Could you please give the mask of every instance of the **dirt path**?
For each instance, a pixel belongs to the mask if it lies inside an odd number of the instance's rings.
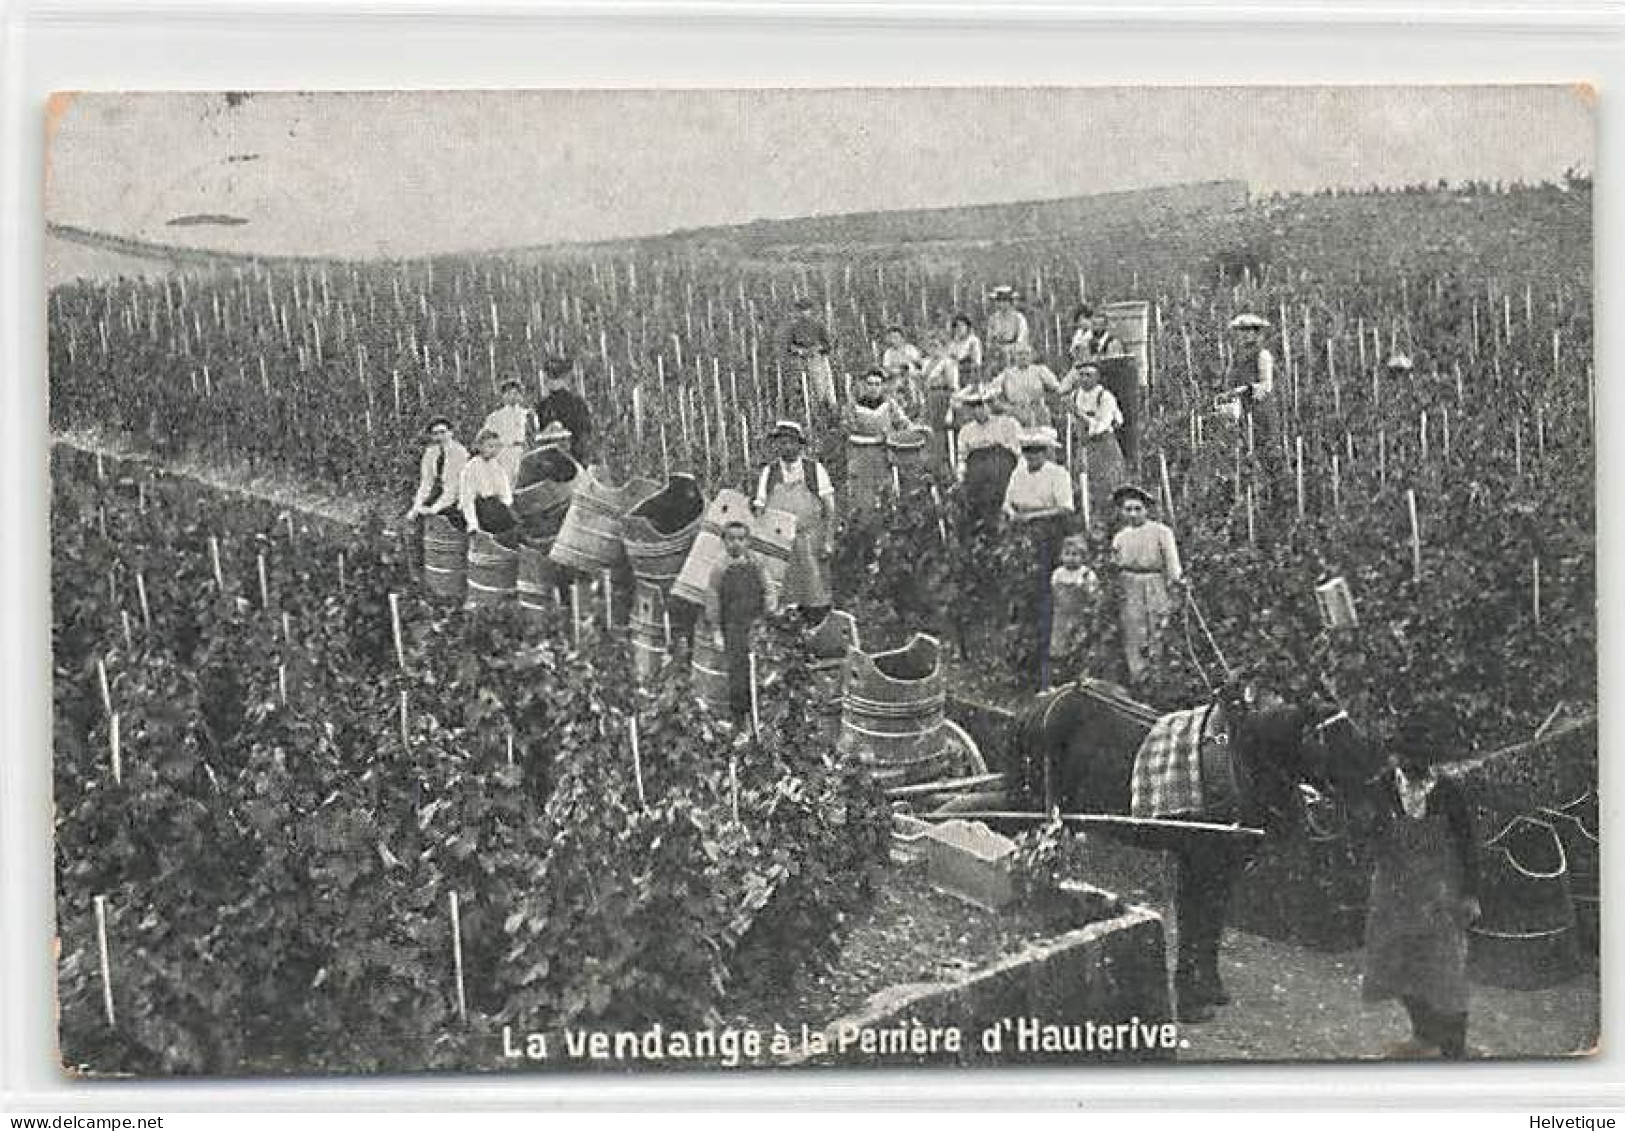
[[[214,490],[251,497],[288,510],[301,512],[333,522],[357,526],[370,514],[387,511],[388,501],[360,496],[335,498],[331,493],[287,477],[253,473],[243,468],[228,468],[191,459],[165,460],[144,453],[116,435],[86,430],[53,433],[51,443],[113,458],[146,462],[162,468],[166,474],[192,480]],[[404,496],[397,513],[403,513],[411,499]]]
[[[1398,1003],[1363,1004],[1360,997],[1361,952],[1332,953],[1309,949],[1233,930],[1226,932],[1221,954],[1221,975],[1233,1000],[1208,1022],[1190,1027],[1183,1035],[1192,1043],[1182,1058],[1194,1060],[1317,1061],[1367,1058],[1408,1035],[1408,1024]],[[1472,989],[1468,1042],[1488,1057],[1518,1058],[1572,1055],[1593,1048],[1600,1030],[1599,974],[1592,966],[1561,985],[1539,990],[1519,991],[1475,984]],[[1170,924],[1171,877],[1161,856],[1100,841],[1090,846],[1085,880],[1158,910]],[[1170,929],[1170,962],[1175,940]]]

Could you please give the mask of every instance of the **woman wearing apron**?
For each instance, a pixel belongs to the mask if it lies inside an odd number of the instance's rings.
[[[828,577],[828,562],[833,553],[835,495],[833,486],[821,462],[804,458],[806,435],[800,423],[780,420],[769,433],[768,439],[774,446],[776,458],[762,469],[752,507],[756,512],[771,509],[793,514],[797,520],[795,539],[780,601],[781,606],[798,605],[809,624],[817,624],[828,612],[832,602]]]
[[[949,440],[953,423],[953,401],[959,390],[959,365],[950,350],[947,336],[940,330],[932,330],[927,337],[927,358],[922,377],[925,390],[924,423],[933,430],[928,447],[927,463],[934,474],[945,477],[951,472]]]
[[[1089,498],[1089,515],[1091,524],[1108,522],[1110,503],[1114,493],[1127,479],[1126,465],[1118,441],[1117,430],[1123,425],[1123,416],[1114,394],[1100,383],[1098,370],[1093,364],[1083,363],[1074,367],[1063,381],[1063,392],[1069,392],[1068,409],[1081,436],[1082,462]]]
[[[1123,485],[1112,496],[1126,524],[1113,538],[1113,553],[1121,590],[1120,623],[1127,670],[1131,684],[1140,682],[1157,658],[1158,635],[1173,609],[1172,592],[1182,586],[1184,577],[1172,529],[1148,517],[1153,497],[1138,486]]]
[[[1012,365],[1015,347],[1028,345],[1030,341],[1028,324],[1024,315],[1016,306],[1016,294],[1013,287],[1001,286],[994,289],[990,295],[995,307],[987,319],[986,342],[1000,368]]]
[[[891,478],[886,442],[890,435],[911,431],[912,426],[903,410],[885,392],[887,374],[880,367],[873,367],[866,374],[846,412],[845,427],[848,440],[847,471],[848,507],[854,522],[861,522],[875,513]]]

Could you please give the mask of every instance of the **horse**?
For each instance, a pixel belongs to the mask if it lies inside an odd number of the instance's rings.
[[[1307,818],[1306,803],[1356,790],[1373,773],[1372,751],[1337,705],[1318,699],[1300,704],[1260,703],[1256,689],[1235,679],[1214,696],[1207,721],[1221,751],[1228,751],[1235,790],[1220,807],[1174,815],[1174,821],[1237,823],[1272,834],[1300,824]],[[1132,699],[1120,687],[1100,681],[1084,680],[1039,696],[1018,717],[1016,732],[1023,789],[1047,811],[1129,816],[1136,754],[1161,713]],[[1217,834],[1163,839],[1177,858],[1178,876],[1174,905],[1178,936],[1176,992],[1181,1020],[1198,1021],[1229,1000],[1218,974],[1218,951],[1231,888],[1251,853],[1252,836]]]

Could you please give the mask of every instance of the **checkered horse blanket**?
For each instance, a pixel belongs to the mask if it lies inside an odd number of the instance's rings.
[[[1131,780],[1131,815],[1139,819],[1203,813],[1205,800],[1202,785],[1202,736],[1211,711],[1209,705],[1163,715],[1154,723],[1136,753]]]

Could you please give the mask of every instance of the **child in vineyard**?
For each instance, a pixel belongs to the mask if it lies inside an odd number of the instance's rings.
[[[1408,1014],[1413,1036],[1385,1050],[1390,1057],[1465,1057],[1469,999],[1467,976],[1467,926],[1478,917],[1476,850],[1466,798],[1457,783],[1437,773],[1443,727],[1426,719],[1411,718],[1403,725],[1392,761],[1392,777],[1379,785],[1374,842],[1375,865],[1366,922],[1363,997],[1368,1002],[1398,998]]]
[[[924,387],[924,423],[934,431],[928,448],[930,465],[944,475],[950,470],[948,439],[953,422],[953,402],[959,388],[959,366],[950,349],[947,336],[938,328],[927,335],[927,358],[922,376]]]
[[[519,466],[534,430],[532,426],[532,412],[524,405],[524,391],[522,383],[510,378],[501,384],[502,406],[490,413],[482,424],[482,432],[494,432],[500,439],[498,458],[511,483],[517,480]]]
[[[728,673],[730,713],[736,721],[750,720],[751,712],[750,638],[754,623],[771,610],[762,570],[749,549],[750,526],[744,521],[736,518],[725,525],[722,535],[727,558],[715,567],[711,576],[707,602],[707,615],[710,624],[718,627],[722,637]]]
[[[1086,564],[1087,546],[1084,536],[1072,535],[1063,540],[1060,563],[1051,576],[1051,594],[1052,614],[1050,645],[1051,674],[1058,673],[1063,680],[1074,678],[1079,671],[1084,658],[1087,634],[1095,604],[1099,596],[1098,575]]]
[[[516,540],[517,520],[512,510],[514,499],[512,484],[502,460],[504,438],[494,430],[486,429],[480,432],[476,441],[477,454],[465,464],[460,480],[459,504],[469,534],[483,532],[506,544]]]
[[[1174,534],[1169,527],[1148,517],[1154,498],[1138,486],[1124,485],[1114,493],[1113,500],[1126,524],[1113,537],[1113,556],[1120,583],[1120,618],[1126,666],[1131,684],[1140,682],[1159,658],[1159,636],[1173,609],[1173,594],[1184,587],[1185,579]]]

